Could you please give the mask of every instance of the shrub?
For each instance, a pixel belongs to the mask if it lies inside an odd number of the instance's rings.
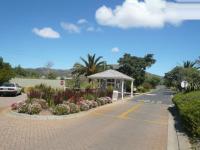
[[[34,99],[33,98],[32,103],[40,104],[42,108],[43,109],[47,109],[48,107],[48,102],[47,104],[46,100],[42,99]]]
[[[49,106],[52,106],[53,104],[52,98],[53,100],[53,96],[55,93],[55,89],[51,88],[51,86],[48,86],[44,84],[39,84],[41,85],[37,85],[33,88],[40,91],[42,95],[41,94],[41,98],[46,100],[47,101]]]
[[[86,100],[85,99],[85,103],[89,106],[90,109],[93,108],[93,104],[92,101]]]
[[[90,108],[88,104],[86,102],[82,101],[81,103],[80,101],[80,110],[83,111],[89,110]]]
[[[30,100],[34,98],[41,98],[42,96],[42,92],[40,90],[32,88],[33,89],[29,89],[31,90],[27,93],[27,95]]]
[[[80,111],[80,110],[79,106],[73,103],[69,103],[70,111],[70,113],[76,113]]]
[[[41,105],[37,103],[33,103],[35,104],[30,104],[28,105],[28,109],[26,113],[30,114],[31,115],[35,114],[39,114],[42,109]]]
[[[70,89],[66,89],[63,93],[63,100],[67,100],[74,96],[74,91],[73,91]]]
[[[92,101],[92,108],[98,107],[98,103],[96,101],[92,100],[91,103]]]
[[[11,105],[11,109],[13,110],[17,110],[18,108],[18,103],[14,103],[12,104]]]
[[[53,109],[53,114],[58,115],[64,115],[69,114],[70,110],[69,106],[64,104],[60,104],[56,105]]]
[[[83,94],[82,96],[83,93],[80,91],[75,91],[73,96],[69,99],[70,102],[79,103],[82,99]]]
[[[101,107],[101,102],[98,98],[96,101],[99,107],[100,105]]]
[[[106,102],[103,98],[99,98],[98,97],[97,102],[101,104],[99,105],[105,105],[106,103]]]
[[[53,100],[55,105],[60,104],[64,103],[63,102],[63,93],[60,91],[59,91],[53,95]]]
[[[28,111],[28,105],[24,102],[23,102],[19,105],[18,110],[18,112],[21,113],[27,113]]]
[[[28,93],[34,88],[32,87],[24,87],[23,90],[23,92],[27,94]]]
[[[90,94],[86,94],[82,97],[86,100],[94,100],[95,99],[94,95]]]
[[[106,90],[98,89],[97,92],[96,96],[97,94],[97,97],[105,97],[107,93]]]
[[[143,88],[147,91],[148,91],[153,88],[151,84],[147,82],[144,82],[143,84]]]
[[[192,136],[196,137],[200,137],[200,91],[195,91],[197,92],[184,93],[180,93],[174,96],[173,101],[175,104],[177,108],[181,118],[183,122],[184,127]]]
[[[106,103],[112,103],[112,99],[109,97],[104,97],[104,98],[106,101]]]
[[[113,91],[113,86],[109,86],[107,87],[106,96],[111,97],[112,97]]]
[[[143,93],[148,91],[148,89],[146,89],[142,86],[139,86],[137,89],[137,91]]]

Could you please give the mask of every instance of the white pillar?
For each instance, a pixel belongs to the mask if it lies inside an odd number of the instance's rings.
[[[98,82],[98,88],[101,88],[101,79],[99,79]]]
[[[131,97],[133,97],[133,79],[131,82]]]
[[[114,90],[116,90],[116,79],[114,79]]]
[[[122,80],[122,85],[121,89],[122,101],[124,97],[124,80]]]

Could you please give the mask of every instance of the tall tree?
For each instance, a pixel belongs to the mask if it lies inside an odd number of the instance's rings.
[[[181,87],[181,83],[184,79],[185,80],[189,83],[189,87],[191,90],[195,90],[200,89],[200,71],[195,68],[186,68],[178,66],[172,69],[172,70],[165,74],[164,81],[165,79],[165,85],[168,85],[166,86],[177,88],[175,89],[179,90],[183,89]]]
[[[196,67],[197,63],[195,60],[195,62],[187,60],[188,61],[184,61],[183,63],[183,67],[186,68],[198,68]]]
[[[48,61],[45,66],[45,67],[47,70],[47,78],[50,79],[55,79],[57,77],[56,73],[55,73],[50,69],[53,67],[54,63],[52,61]]]
[[[18,66],[14,68],[15,75],[19,77],[26,77],[28,73],[28,72],[19,65]]]
[[[157,61],[153,58],[153,54],[147,54],[146,56],[142,57],[132,56],[129,54],[125,53],[123,57],[118,60],[118,62],[120,66],[118,70],[134,78],[135,79],[134,84],[137,86],[141,85],[144,82],[145,78],[145,74],[146,68],[151,66]]]
[[[1,85],[4,81],[5,82],[9,81],[13,76],[14,78],[14,73],[12,68],[10,64],[8,63],[6,63],[4,62],[2,57],[0,57],[0,83]]]
[[[88,54],[87,57],[87,59],[82,58],[82,57],[80,58],[82,62],[83,63],[75,63],[74,67],[73,68],[73,72],[71,73],[76,74],[82,75],[84,74],[86,76],[91,75],[100,71],[103,69],[104,69],[105,61],[101,61],[102,57],[103,56],[100,56],[96,58],[96,55],[95,54],[93,55]]]

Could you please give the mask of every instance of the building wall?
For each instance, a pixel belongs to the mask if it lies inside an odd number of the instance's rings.
[[[43,79],[30,79],[18,78],[14,78],[9,81],[13,83],[18,83],[20,86],[25,87],[32,87],[36,85],[43,84],[45,84],[54,88],[64,88],[64,84],[62,87],[60,84],[61,80],[57,80]]]

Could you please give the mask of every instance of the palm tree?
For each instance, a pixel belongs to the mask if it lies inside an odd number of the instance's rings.
[[[196,65],[197,63],[198,62],[188,61],[184,61],[183,63],[183,67],[186,68],[196,68],[197,69]]]
[[[93,55],[88,54],[87,59],[87,60],[81,57],[80,59],[82,60],[83,64],[77,63],[75,63],[74,68],[72,72],[72,74],[76,74],[88,76],[98,72],[104,69],[105,61],[100,61],[103,57],[101,56],[96,58],[96,55],[95,54]]]

